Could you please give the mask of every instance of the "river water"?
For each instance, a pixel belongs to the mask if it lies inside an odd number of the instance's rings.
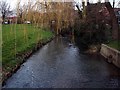
[[[113,65],[106,62],[104,58],[99,55],[90,55],[82,53],[80,49],[76,45],[69,42],[67,38],[57,37],[59,38],[56,38],[52,41],[51,42],[44,46],[37,52],[29,58],[13,76],[8,79],[5,86],[2,87],[5,88],[108,88],[120,88],[119,82],[120,84],[120,69],[119,69]]]

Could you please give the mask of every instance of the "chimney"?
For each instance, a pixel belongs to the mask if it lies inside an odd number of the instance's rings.
[[[113,0],[113,9],[115,6],[115,0]]]
[[[83,10],[83,18],[85,18],[86,14],[86,9],[85,4],[85,0],[82,0],[82,4]]]
[[[89,0],[87,0],[87,5],[91,4],[89,2]]]
[[[101,0],[98,0],[98,3],[101,3]]]
[[[109,2],[109,0],[105,0],[105,2]]]
[[[85,6],[85,2],[86,1],[82,0],[82,5],[83,9]]]

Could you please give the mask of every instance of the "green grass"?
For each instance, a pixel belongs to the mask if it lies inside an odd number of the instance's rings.
[[[111,42],[107,45],[109,46],[120,51],[120,41],[116,40],[117,41],[109,41]]]
[[[42,43],[47,41],[53,37],[53,33],[50,31],[49,30],[35,27],[33,25],[23,24],[12,24],[8,25],[2,25],[2,42],[3,40],[2,45],[2,61],[3,71],[8,72],[17,65],[23,61],[21,60],[15,59],[17,58],[16,54],[21,54],[34,48],[38,42],[41,42]]]

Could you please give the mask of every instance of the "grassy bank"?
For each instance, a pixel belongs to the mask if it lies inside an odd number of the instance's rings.
[[[14,67],[24,61],[20,60],[22,59],[18,59],[18,55],[22,55],[22,53],[24,53],[30,50],[31,50],[36,47],[37,42],[44,43],[48,41],[53,37],[53,33],[50,31],[44,28],[42,28],[34,27],[33,25],[23,24],[12,25],[12,24],[10,25],[2,25],[2,41],[3,39],[2,46],[2,62],[3,72],[3,76],[9,73]]]
[[[108,45],[107,43],[107,45],[120,51],[120,41],[116,40],[117,41],[110,41]]]

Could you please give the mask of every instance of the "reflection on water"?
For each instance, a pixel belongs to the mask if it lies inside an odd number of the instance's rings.
[[[23,64],[23,65],[17,73],[16,73],[9,79],[4,87],[11,88],[36,88],[81,88],[92,88],[96,87],[98,88],[103,87],[101,88],[108,87],[119,87],[118,83],[120,79],[119,80],[120,74],[120,70],[113,65],[108,63],[104,60],[104,58],[99,55],[87,55],[80,52],[82,50],[79,48],[74,44],[70,42],[71,41],[66,38],[58,37],[43,47],[35,54],[30,58],[29,58],[27,62]]]

